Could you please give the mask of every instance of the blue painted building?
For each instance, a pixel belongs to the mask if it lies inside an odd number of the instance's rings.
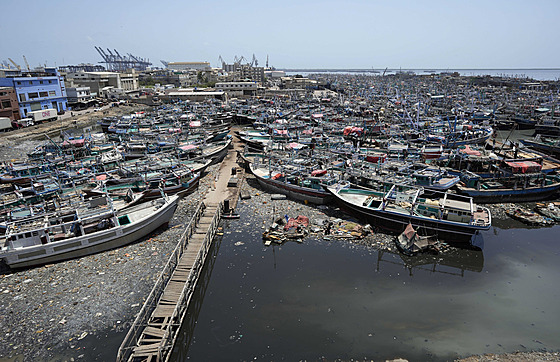
[[[68,110],[66,89],[63,78],[56,68],[45,68],[44,70],[38,71],[22,72],[16,75],[3,78],[0,78],[0,86],[5,86],[14,88],[16,92],[21,116],[23,118],[27,117],[29,112],[45,109],[54,108],[60,113]]]

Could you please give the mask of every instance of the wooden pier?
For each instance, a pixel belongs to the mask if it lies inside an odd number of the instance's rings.
[[[121,345],[118,352],[117,361],[168,361],[189,306],[221,219],[224,210],[224,200],[230,200],[230,207],[235,208],[244,174],[242,170],[238,172],[236,161],[236,151],[231,150],[222,162],[221,167],[212,189],[198,206],[192,219],[185,229],[180,240],[133,324]],[[237,179],[232,188],[232,178]]]

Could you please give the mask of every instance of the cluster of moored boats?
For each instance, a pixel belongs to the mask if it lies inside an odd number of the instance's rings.
[[[103,132],[76,136],[65,134],[62,141],[48,140],[35,148],[24,162],[3,162],[0,174],[0,233],[1,241],[0,260],[11,269],[49,263],[109,249],[132,242],[148,234],[160,226],[169,222],[177,205],[178,197],[196,189],[201,175],[207,167],[224,157],[232,141],[228,134],[232,122],[217,118],[195,120],[189,105],[172,107],[162,107],[149,114],[139,113],[111,120],[111,127],[104,128],[105,119],[101,121]],[[111,132],[112,127],[126,132]]]
[[[552,132],[529,139],[513,140],[509,136],[497,137],[496,129],[528,128],[520,114],[530,112],[532,117],[540,117],[534,126],[556,117],[553,100],[532,93],[530,106],[500,96],[495,88],[482,85],[465,93],[463,79],[435,81],[424,78],[373,77],[346,75],[335,75],[325,80],[332,91],[306,91],[238,100],[193,102],[178,101],[154,108],[152,112],[140,112],[118,118],[105,118],[99,122],[102,132],[77,136],[65,134],[61,141],[48,140],[29,153],[26,162],[4,162],[0,177],[0,213],[5,241],[0,256],[9,266],[27,266],[79,255],[79,251],[64,248],[61,241],[85,252],[96,251],[88,245],[104,239],[99,232],[116,237],[126,233],[124,228],[161,209],[172,210],[177,198],[171,195],[193,191],[205,168],[225,155],[232,141],[231,126],[237,124],[235,136],[247,145],[239,157],[261,186],[275,193],[282,193],[306,203],[337,204],[376,227],[401,232],[409,225],[441,237],[469,236],[491,227],[492,215],[484,203],[542,201],[554,198],[560,189],[560,162],[554,158],[559,144]],[[106,207],[99,218],[88,219],[93,204]],[[95,222],[100,223],[99,230],[83,226]],[[169,212],[164,212],[161,225],[169,220]]]

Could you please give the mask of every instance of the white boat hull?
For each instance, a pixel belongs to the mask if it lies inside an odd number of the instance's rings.
[[[149,234],[161,226],[169,222],[177,208],[178,196],[171,196],[168,201],[163,206],[151,213],[129,224],[123,225],[81,236],[62,240],[41,245],[10,250],[0,255],[7,266],[13,269],[24,268],[58,262],[65,260],[76,258],[120,247],[131,243]],[[122,212],[118,214],[126,214]]]

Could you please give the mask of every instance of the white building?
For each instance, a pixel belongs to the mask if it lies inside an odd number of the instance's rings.
[[[74,86],[83,87],[90,87],[92,96],[103,96],[102,90],[105,88],[110,87],[127,91],[133,91],[138,89],[138,74],[134,72],[130,73],[104,72],[73,72],[65,74],[67,81]]]
[[[185,70],[209,70],[211,69],[210,64],[209,62],[169,62],[167,68],[168,66],[168,69],[180,71]]]
[[[93,99],[91,94],[90,87],[67,87],[66,89],[68,101],[69,104],[76,103],[86,103]]]

